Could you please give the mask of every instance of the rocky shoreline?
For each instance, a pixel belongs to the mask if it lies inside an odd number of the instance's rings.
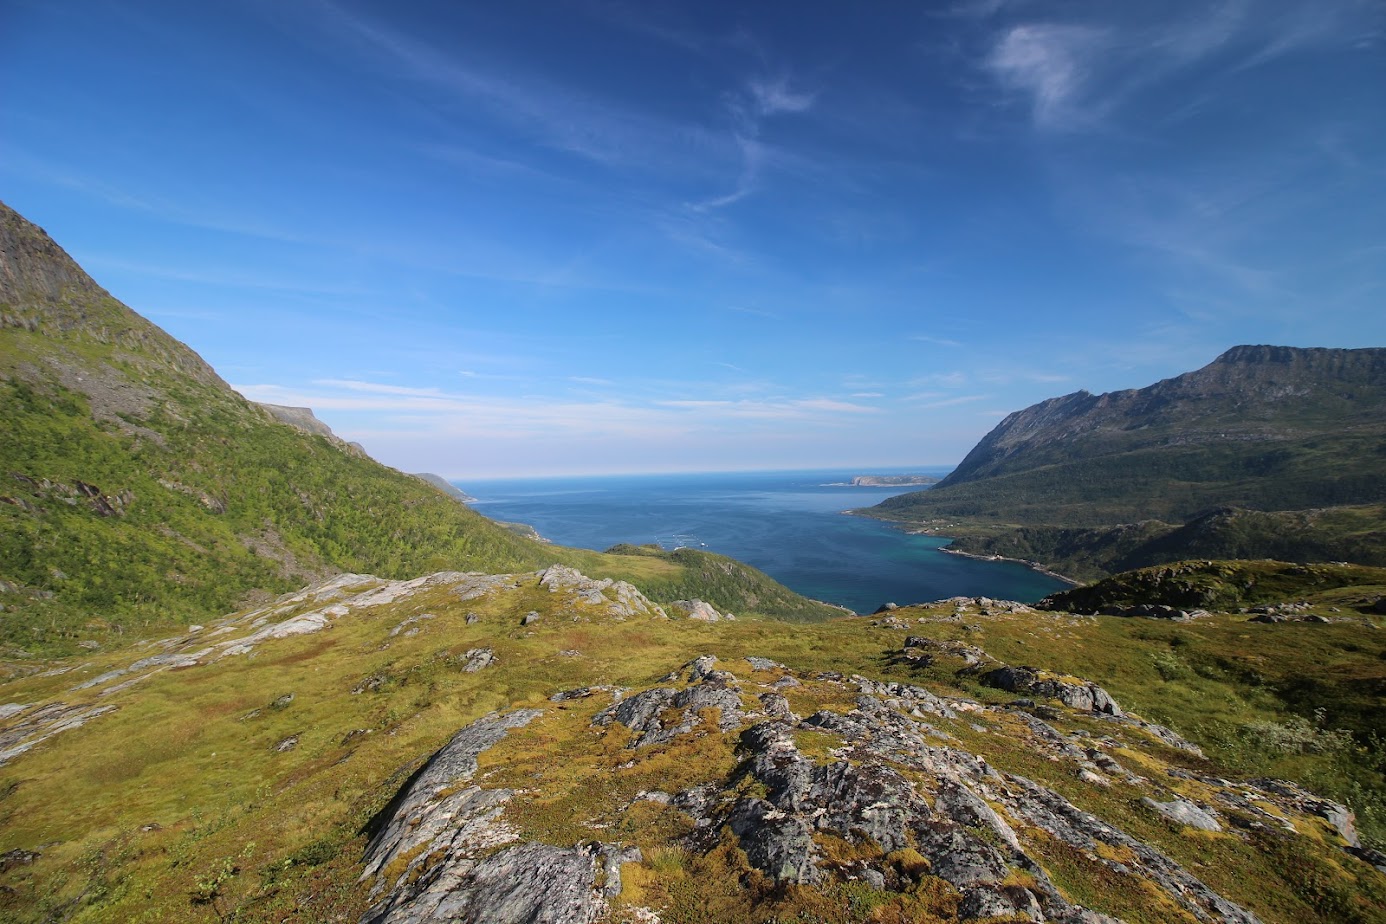
[[[1019,564],[1044,575],[1064,582],[1074,587],[1081,586],[1081,582],[1067,576],[1051,570],[1040,563],[1029,560],[1008,557],[997,555],[987,555],[967,552],[949,547],[942,547],[938,551],[949,554],[982,561],[999,562],[1006,562]],[[934,535],[922,530],[908,530],[911,535]]]

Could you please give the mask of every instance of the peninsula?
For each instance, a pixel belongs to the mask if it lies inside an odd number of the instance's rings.
[[[936,484],[941,480],[935,476],[912,474],[903,475],[859,475],[852,478],[849,486],[866,487],[924,486]]]

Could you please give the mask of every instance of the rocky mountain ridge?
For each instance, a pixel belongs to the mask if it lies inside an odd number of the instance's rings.
[[[1088,578],[1185,558],[1270,558],[1307,562],[1340,560],[1386,566],[1386,372],[1386,349],[1347,350],[1246,346],[1233,348],[1202,369],[1143,388],[1098,395],[1082,392],[1047,400],[1010,415],[977,444],[953,473],[928,491],[895,496],[862,513],[954,538],[957,551],[1029,560],[1073,577]]]
[[[1379,428],[1386,422],[1386,349],[1333,349],[1248,345],[1230,348],[1206,367],[1146,387],[1096,395],[1083,391],[1044,401],[1008,416],[987,435],[941,483],[941,487],[1068,460],[1072,443],[1082,443],[1085,456],[1132,451],[1148,445],[1188,445],[1233,440],[1251,442],[1283,440],[1330,429]],[[1050,447],[1066,447],[1051,454]]]

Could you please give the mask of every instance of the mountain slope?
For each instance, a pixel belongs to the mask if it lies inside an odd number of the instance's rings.
[[[441,476],[431,473],[413,473],[416,477],[437,488],[456,500],[464,504],[476,500]]]
[[[572,559],[595,573],[647,578],[684,574],[680,562],[645,562],[560,549],[518,537],[417,478],[380,465],[331,436],[305,432],[233,392],[195,353],[120,303],[85,274],[43,231],[0,204],[0,403],[6,427],[0,450],[0,641],[18,654],[117,642],[124,632],[162,624],[195,622],[342,570],[399,577],[443,569],[521,570]],[[780,589],[784,610],[752,605],[742,596],[705,597],[720,608],[821,619],[835,612]],[[775,584],[757,572],[746,580]]]
[[[888,498],[868,514],[959,535],[959,550],[1035,559],[1082,576],[1197,555],[1349,560],[1386,565],[1386,531],[1381,513],[1386,499],[1386,349],[1334,350],[1244,345],[1231,349],[1205,368],[1144,388],[1094,396],[1085,391],[1045,401],[1008,416],[972,450],[955,471],[931,490]],[[1222,518],[1208,517],[1212,508],[1227,508]]]
[[[1386,642],[1354,615],[1323,623],[1249,624],[1244,616],[1212,615],[1190,623],[1039,614],[1021,605],[963,599],[795,628],[757,620],[710,623],[662,611],[636,589],[552,567],[542,572],[484,576],[447,572],[396,582],[349,574],[136,650],[88,655],[0,683],[0,918],[17,922],[165,920],[263,922],[725,922],[1058,921],[1080,924],[1199,922],[1375,922],[1386,908],[1386,859],[1369,846],[1385,832],[1386,779],[1354,741],[1353,712],[1292,684],[1298,677],[1366,688],[1386,682]]]

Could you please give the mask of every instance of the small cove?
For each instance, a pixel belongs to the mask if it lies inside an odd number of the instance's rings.
[[[905,605],[959,595],[1033,601],[1068,585],[1016,562],[979,560],[940,552],[948,538],[912,535],[873,519],[843,515],[843,510],[870,506],[889,496],[917,489],[904,487],[851,487],[843,484],[864,471],[814,470],[810,471],[565,477],[457,481],[458,486],[477,498],[474,508],[492,519],[530,524],[545,538],[559,544],[602,550],[618,543],[688,545],[736,558],[756,567],[805,596],[869,613],[886,601]],[[921,468],[910,472],[940,476],[948,470]]]

